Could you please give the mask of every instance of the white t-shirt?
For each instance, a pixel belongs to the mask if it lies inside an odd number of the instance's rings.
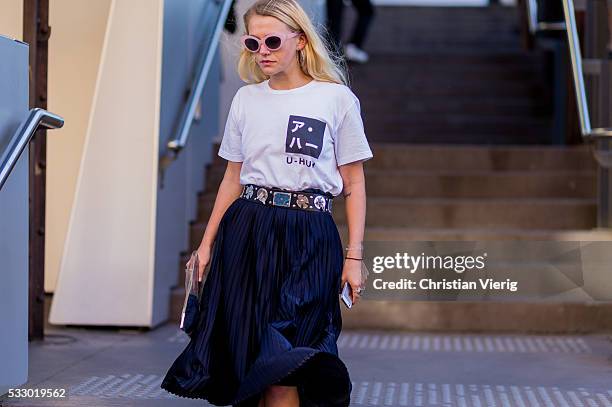
[[[314,80],[300,87],[286,90],[271,89],[267,80],[260,83],[244,85],[237,92],[232,101],[218,155],[230,161],[243,162],[240,177],[240,184],[253,184],[292,190],[316,188],[336,196],[342,192],[343,182],[337,166],[357,161],[369,159],[373,156],[364,132],[359,100],[346,85]]]

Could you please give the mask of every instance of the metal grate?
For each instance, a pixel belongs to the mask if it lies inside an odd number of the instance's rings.
[[[563,390],[556,387],[500,385],[452,384],[426,383],[390,382],[363,382],[352,382],[353,386],[351,397],[351,405],[388,406],[396,406],[485,407],[584,407],[598,406],[612,407],[612,390],[602,391],[595,391],[579,388],[572,390]]]
[[[447,335],[383,334],[342,333],[338,341],[338,347],[346,349],[398,350],[421,351],[464,352],[508,352],[531,353],[546,352],[569,353],[592,353],[591,349],[582,338],[551,336],[521,336],[501,335],[497,336]]]
[[[562,389],[558,387],[473,384],[427,383],[364,381],[352,382],[351,406],[365,405],[374,406],[403,406],[478,407],[588,407],[596,406],[612,407],[612,390],[594,390],[581,387],[573,389]],[[158,375],[133,374],[124,374],[119,376],[111,375],[101,377],[93,376],[70,389],[70,397],[81,396],[92,396],[98,398],[159,399],[176,399],[177,397],[160,388],[162,377]]]
[[[353,349],[426,351],[459,352],[480,352],[555,353],[588,354],[593,352],[588,345],[581,337],[532,335],[526,336],[500,335],[435,335],[342,333],[338,340],[338,348]],[[183,331],[179,330],[168,338],[168,342],[187,343],[190,339]]]
[[[70,388],[69,393],[70,397],[77,396],[94,396],[100,398],[120,398],[141,399],[164,398],[178,398],[160,387],[163,377],[158,375],[130,374],[124,374],[120,376],[109,375],[102,377],[95,376],[91,377],[74,387]]]

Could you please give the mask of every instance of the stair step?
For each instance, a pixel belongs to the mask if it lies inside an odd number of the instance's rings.
[[[366,226],[397,226],[431,228],[486,228],[490,229],[514,227],[528,229],[589,229],[596,223],[596,199],[559,199],[484,199],[368,197]],[[204,194],[199,197],[198,221],[204,221],[209,218],[216,194]],[[334,218],[338,224],[346,223],[345,209],[341,196],[334,199]]]
[[[591,227],[596,222],[596,200],[591,199],[465,199],[427,198],[413,199],[391,198],[371,198],[368,202],[367,226],[397,226],[457,228],[473,227],[490,228],[499,228],[518,227],[528,229],[582,229]],[[347,223],[343,204],[338,201],[340,207],[333,216],[338,223]]]
[[[612,304],[608,302],[593,303],[589,301],[585,303],[573,302],[569,303],[555,302],[510,302],[488,301],[484,304],[480,302],[448,301],[369,300],[364,298],[349,311],[341,304],[343,329],[365,329],[441,331],[466,332],[483,331],[499,331],[544,333],[599,332],[612,329]],[[178,287],[171,291],[170,310],[170,322],[178,324],[185,294],[184,288]]]
[[[379,241],[533,241],[612,241],[612,231],[605,229],[569,229],[565,230],[535,229],[529,230],[517,228],[501,228],[491,229],[466,227],[468,228],[425,228],[389,226],[385,227],[377,226],[371,226],[365,229],[364,242]],[[190,250],[195,250],[199,245],[206,227],[207,222],[196,222],[191,224],[190,233]],[[344,224],[336,224],[343,243],[348,243],[348,226]],[[180,271],[188,260],[188,256],[181,256]],[[184,281],[180,279],[179,286],[183,286]]]
[[[356,84],[353,86],[354,92],[360,99],[366,99],[371,98],[375,100],[395,100],[403,96],[404,99],[424,96],[425,97],[438,97],[442,98],[449,97],[490,97],[492,88],[484,86],[475,86],[471,84],[460,83],[444,85],[428,85],[426,83],[403,87],[400,83],[395,86],[382,87],[375,84]],[[489,85],[494,86],[495,92],[494,97],[502,99],[507,97],[514,98],[519,98],[534,99],[540,96],[542,91],[538,86],[531,85],[507,86],[501,85],[497,83]]]
[[[497,146],[513,145],[519,143],[523,145],[545,145],[550,143],[550,137],[542,133],[521,135],[509,134],[492,134],[488,133],[478,134],[450,133],[444,133],[432,132],[411,134],[407,136],[398,130],[402,127],[391,123],[377,129],[369,127],[365,130],[370,134],[382,134],[376,137],[376,140],[380,142],[401,143],[408,143],[412,145],[428,145],[432,144],[461,145],[471,145],[475,144]]]
[[[371,55],[367,65],[350,65],[351,86],[358,85],[362,82],[379,81],[387,83],[393,80],[408,82],[421,78],[433,80],[437,78],[448,80],[450,74],[461,75],[461,81],[476,81],[480,75],[481,81],[516,80],[523,79],[531,82],[537,80],[537,63],[522,61],[504,63],[492,61],[470,59],[457,61],[452,55],[440,54],[435,56],[435,62],[427,62],[422,60],[431,58],[417,54],[394,55],[393,57],[382,54]],[[384,71],[385,76],[377,75],[380,71]]]
[[[531,102],[521,98],[514,99],[510,98],[500,98],[487,101],[480,98],[463,99],[455,98],[429,98],[410,99],[401,104],[394,104],[389,106],[383,105],[372,100],[364,99],[361,103],[362,114],[371,117],[390,115],[400,116],[405,115],[429,116],[433,122],[439,117],[445,115],[473,115],[473,117],[502,116],[511,118],[515,121],[522,120],[526,117],[539,117],[549,113],[550,108],[542,103]],[[516,99],[516,103],[511,102]]]
[[[485,28],[466,32],[458,33],[454,36],[444,33],[420,33],[413,30],[398,33],[388,29],[369,36],[364,46],[365,50],[382,54],[409,55],[415,53],[437,53],[449,55],[457,55],[462,54],[477,55],[486,52],[493,54],[502,55],[506,53],[518,53],[523,49],[514,28],[507,29]],[[385,40],[385,36],[393,38]],[[376,44],[374,47],[369,44]]]
[[[369,170],[366,175],[366,188],[368,197],[387,196],[410,198],[505,198],[513,199],[526,198],[596,198],[596,174],[592,172],[587,172],[579,174],[572,172],[544,172],[528,173],[524,171],[508,172],[446,173],[433,173],[426,171],[393,171]]]
[[[411,125],[409,121],[405,121],[400,118],[394,120],[374,117],[366,121],[365,128],[366,133],[374,137],[376,141],[382,141],[410,143],[414,142],[425,143],[431,139],[430,143],[493,144],[546,144],[550,142],[550,136],[546,127],[542,125],[536,125],[528,123],[517,123],[504,126],[497,126],[493,123],[476,123],[468,125],[456,124],[446,124],[436,123]]]
[[[424,228],[402,227],[382,227],[372,226],[365,229],[364,242],[380,241],[586,241],[612,241],[612,232],[607,229],[575,229],[561,230],[539,229],[529,230],[514,228],[480,229],[476,228]],[[199,222],[191,224],[191,240],[190,244],[191,250],[195,250],[199,245],[207,224],[206,222]],[[348,243],[348,226],[344,224],[337,224],[338,230],[343,242]],[[187,257],[183,255],[181,266],[187,261]],[[182,286],[185,282],[181,281],[178,286]]]
[[[481,70],[490,70],[498,73],[519,71],[524,72],[537,72],[537,68],[544,60],[544,54],[539,51],[525,51],[521,50],[492,53],[488,51],[476,50],[472,52],[455,52],[450,50],[443,52],[416,51],[408,53],[393,53],[374,51],[369,53],[370,59],[366,65],[351,65],[353,70],[375,72],[384,68],[386,74],[387,70],[391,72],[407,71],[413,73],[420,73],[429,72],[431,66],[431,72],[447,72],[451,70],[470,72]],[[424,69],[425,65],[428,69]]]
[[[379,170],[366,168],[365,172],[366,178],[366,192],[368,197],[385,196],[392,196],[408,198],[522,198],[596,198],[596,184],[597,175],[595,171],[542,171],[538,172],[524,171],[455,171],[395,170]],[[206,192],[213,192],[217,190],[224,174],[223,167],[210,168],[207,173],[205,183],[207,187]]]
[[[457,22],[463,21],[488,23],[495,25],[501,22],[515,22],[518,15],[518,10],[514,7],[502,7],[498,8],[466,6],[438,6],[416,5],[405,5],[400,7],[394,6],[377,6],[382,12],[398,18],[391,18],[389,22],[403,23],[418,23],[423,24],[423,28],[431,29],[433,23],[444,23],[443,27],[447,27]],[[427,21],[423,21],[424,17],[430,19],[432,24],[426,25]],[[379,14],[379,18],[388,17],[388,15]]]
[[[545,333],[600,332],[612,330],[612,303],[586,301],[582,303],[577,301],[567,302],[558,301],[552,302],[502,302],[498,301],[476,302],[450,301],[415,301],[391,300],[381,301],[363,299],[350,310],[341,305],[343,329],[369,329],[470,332],[478,331],[495,332],[499,331]]]
[[[432,95],[421,95],[417,98],[407,98],[406,95],[390,94],[384,104],[380,104],[380,99],[366,98],[355,92],[360,99],[361,110],[364,115],[374,115],[378,113],[393,113],[398,114],[400,118],[412,111],[430,114],[435,123],[435,115],[456,114],[462,115],[475,114],[481,116],[483,112],[492,111],[497,111],[499,116],[505,116],[512,119],[516,122],[523,120],[529,120],[533,117],[542,119],[531,112],[535,110],[545,111],[550,108],[541,98],[503,97],[492,95],[461,95],[451,98],[442,98]],[[519,118],[512,116],[512,109],[521,108],[527,110],[527,114]]]
[[[437,171],[519,171],[523,170],[544,171],[568,171],[572,170],[581,171],[597,171],[597,163],[586,145],[566,146],[536,146],[514,145],[497,146],[475,145],[444,145],[396,143],[392,142],[369,142],[371,147],[374,157],[365,163],[365,169]],[[225,168],[227,161],[217,155],[219,144],[218,141],[213,147],[214,155],[211,167],[217,166]]]
[[[364,235],[364,242],[373,241],[499,241],[503,240],[522,241],[612,241],[612,232],[608,229],[587,229],[563,230],[537,229],[529,230],[514,228],[481,229],[473,228],[423,228],[401,227],[379,227],[373,226],[366,229]],[[338,229],[343,242],[348,243],[348,226],[344,224],[339,224]],[[201,228],[203,233],[205,224],[194,224],[194,228]]]
[[[451,131],[457,131],[456,126],[461,126],[460,129],[468,133],[479,127],[483,128],[490,131],[496,126],[513,131],[523,128],[543,127],[549,125],[549,120],[532,117],[518,121],[516,116],[503,115],[495,116],[491,115],[487,116],[460,113],[456,114],[449,113],[433,114],[398,115],[393,112],[382,113],[374,115],[369,112],[364,110],[362,113],[367,124],[382,122],[395,122],[400,123],[404,126],[410,126],[410,129],[442,126]]]
[[[384,23],[372,24],[368,38],[368,44],[375,44],[379,47],[386,47],[392,50],[399,48],[405,44],[404,41],[417,36],[427,42],[428,37],[447,39],[460,39],[465,38],[477,44],[493,44],[495,40],[502,42],[517,30],[519,20],[517,10],[513,8],[505,8],[501,13],[493,9],[483,13],[476,13],[468,8],[441,7],[436,10],[430,10],[420,7],[393,7],[377,6],[375,20]],[[346,14],[347,19],[346,26],[351,26],[355,21],[355,10],[349,9]]]
[[[538,171],[569,170],[597,170],[597,164],[586,146],[526,146],[522,145],[494,146],[471,145],[463,146],[427,145],[413,145],[402,143],[382,143],[376,142],[370,144],[374,157],[366,162],[369,169],[409,170],[441,170],[445,171],[478,170],[506,171],[511,170],[534,170]]]
[[[474,90],[490,96],[491,84],[503,90],[509,90],[515,87],[524,91],[532,90],[537,83],[532,76],[525,73],[508,71],[496,72],[484,78],[482,72],[467,71],[462,74],[461,83],[448,74],[456,72],[450,67],[445,70],[433,73],[428,71],[408,73],[404,70],[399,70],[395,72],[385,72],[385,75],[376,75],[371,71],[365,73],[359,77],[359,81],[353,84],[352,89],[357,93],[363,89],[374,88],[381,86],[390,86],[389,91],[397,93],[415,91],[419,89],[432,87],[449,88],[462,88]],[[481,92],[488,87],[489,93]]]

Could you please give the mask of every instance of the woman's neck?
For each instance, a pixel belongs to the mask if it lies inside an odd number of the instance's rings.
[[[310,82],[313,78],[307,75],[300,71],[300,72],[293,75],[288,75],[285,73],[280,73],[276,75],[270,77],[269,84],[272,89],[279,90],[287,90],[299,87],[304,85]]]

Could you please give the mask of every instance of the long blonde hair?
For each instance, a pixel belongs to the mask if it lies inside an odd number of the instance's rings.
[[[245,30],[248,35],[248,21],[252,15],[271,16],[276,18],[286,24],[292,32],[301,32],[307,37],[307,43],[303,49],[297,52],[299,65],[304,73],[317,80],[348,85],[348,76],[346,72],[346,63],[342,57],[332,50],[332,45],[319,34],[305,11],[296,0],[257,0],[245,13],[243,17]],[[260,83],[270,77],[264,74],[257,64],[252,53],[242,48],[238,61],[238,73],[241,79],[248,83]]]

